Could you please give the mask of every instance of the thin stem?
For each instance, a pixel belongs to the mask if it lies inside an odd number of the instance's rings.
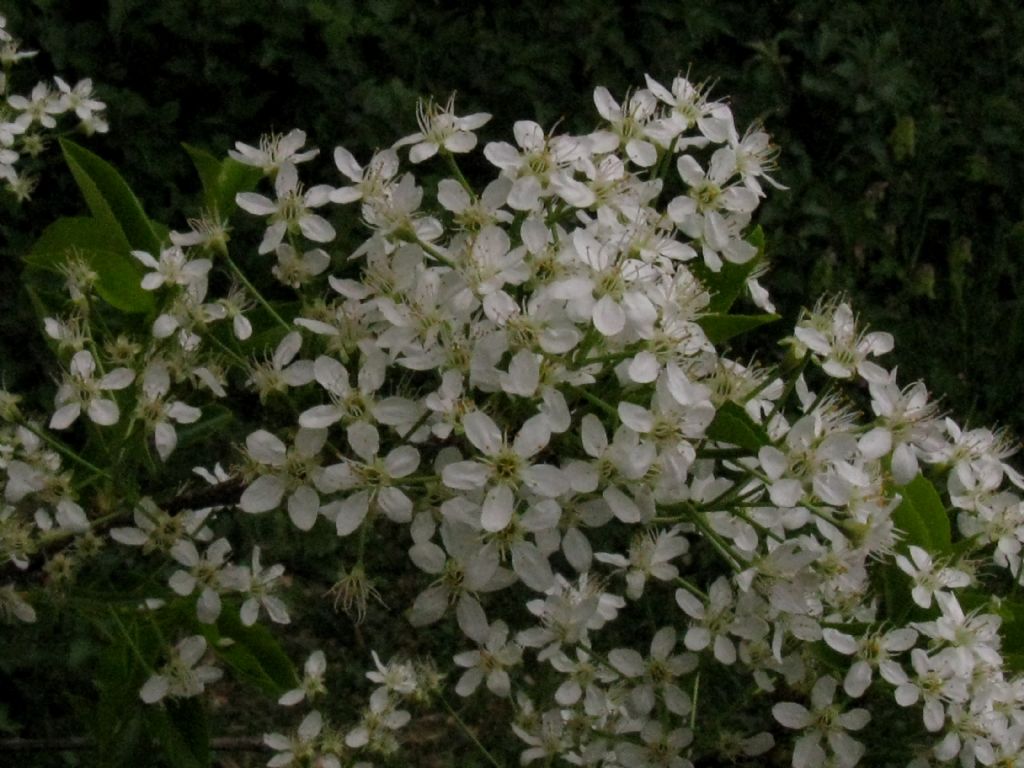
[[[453,155],[449,151],[442,150],[441,154],[444,158],[449,168],[466,191],[473,197],[475,197],[475,193],[472,187],[466,179],[460,169]]]
[[[807,366],[811,356],[809,352],[805,352],[798,369],[793,376],[787,383],[785,389],[780,397],[774,404],[772,409],[765,419],[765,425],[769,424],[774,416],[778,414],[788,400],[800,377],[803,373]]]
[[[694,524],[733,570],[738,573],[742,570],[740,566],[740,559],[731,551],[729,547],[713,529],[708,525],[699,512],[693,510],[690,515],[690,518]]]
[[[462,730],[478,749],[488,762],[496,768],[503,768],[501,764],[494,758],[460,717],[443,696],[439,696],[440,701]]]
[[[49,546],[74,537],[80,536],[82,532],[63,529],[45,533],[41,536],[39,541],[42,546]],[[125,510],[111,513],[89,521],[90,531],[94,531],[103,526],[126,516]]]
[[[709,599],[708,594],[688,580],[678,576],[676,578],[677,583],[683,588],[705,601]]]
[[[421,239],[417,238],[416,241],[419,245],[423,249],[437,260],[446,266],[454,270],[456,266],[454,262],[438,249],[429,243]]]
[[[699,696],[700,672],[698,671],[695,677],[692,698],[690,721],[690,727],[691,731],[695,731],[696,717],[697,715]]]
[[[46,442],[61,454],[85,467],[94,473],[102,476],[108,480],[113,481],[112,475],[96,466],[82,457],[74,450],[48,435],[41,430],[36,428],[27,422],[22,422],[23,426],[38,437]]]
[[[568,385],[571,390],[616,419],[619,419],[618,410],[600,398],[588,392],[582,387],[574,385]]]
[[[402,437],[404,438],[408,438],[415,434],[418,429],[426,423],[426,422],[434,412],[427,408],[424,413]]]
[[[291,326],[283,320],[264,297],[248,279],[242,271],[232,259],[225,249],[223,255],[232,272],[238,279],[266,310],[281,327],[287,331],[291,331]]]
[[[233,358],[236,363],[243,368],[247,368],[249,365],[249,361],[243,357],[237,352],[220,340],[212,333],[210,333],[205,337],[210,340],[226,354],[230,357]]]
[[[152,672],[152,668],[140,652],[133,639],[127,631],[117,614],[116,610],[110,606],[109,612],[119,630],[124,637],[134,654],[145,670]]]

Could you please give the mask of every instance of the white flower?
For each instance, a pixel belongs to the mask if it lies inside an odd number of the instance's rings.
[[[377,200],[385,196],[399,168],[399,157],[393,149],[385,149],[374,154],[366,168],[361,167],[351,153],[341,146],[334,149],[334,160],[338,170],[354,184],[335,189],[330,196],[332,202],[342,204],[363,200],[367,202]]]
[[[327,692],[323,680],[326,669],[326,662],[324,652],[317,649],[307,659],[304,666],[304,675],[300,687],[287,692],[279,698],[278,703],[283,706],[292,706],[307,699],[311,699]]]
[[[249,435],[246,441],[247,452],[261,467],[261,473],[244,491],[238,505],[245,513],[258,514],[277,508],[287,493],[288,516],[299,530],[309,531],[315,523],[320,509],[320,497],[316,490],[323,476],[319,455],[327,439],[326,430],[300,428],[296,434],[293,447],[289,449],[280,439],[265,430],[259,430]]]
[[[73,356],[68,373],[58,390],[55,400],[57,408],[49,423],[50,428],[59,430],[68,428],[79,416],[83,408],[94,423],[103,426],[115,425],[121,416],[116,401],[102,396],[104,392],[122,390],[129,386],[136,376],[132,370],[122,367],[105,374],[99,379],[94,378],[97,366],[92,353],[83,349]]]
[[[96,113],[102,112],[106,106],[103,102],[99,101],[93,97],[93,85],[91,79],[84,79],[77,82],[73,87],[59,77],[53,77],[59,89],[63,109],[74,112],[80,120],[87,122],[96,119]]]
[[[299,182],[297,168],[290,162],[286,162],[279,168],[274,184],[276,201],[256,193],[245,192],[236,194],[236,201],[239,207],[251,214],[270,217],[270,222],[258,250],[261,255],[277,250],[287,232],[300,233],[310,240],[321,243],[330,242],[336,235],[334,228],[327,220],[310,210],[323,205],[329,201],[332,189],[325,185],[318,185],[305,192]]]
[[[480,113],[459,117],[454,114],[454,93],[443,106],[432,100],[417,102],[417,119],[420,131],[400,139],[393,146],[397,148],[412,144],[409,157],[411,162],[420,163],[434,156],[441,149],[453,153],[467,153],[476,146],[477,140],[473,132],[488,122],[492,118],[490,114]]]
[[[971,578],[968,574],[953,568],[936,567],[930,555],[924,549],[910,544],[909,551],[912,561],[898,553],[895,558],[897,566],[913,580],[913,586],[911,594],[914,601],[923,608],[931,608],[933,596],[946,589],[964,587],[971,583]]]
[[[351,491],[345,499],[326,504],[322,513],[335,520],[336,530],[339,536],[347,536],[361,526],[371,508],[381,511],[395,523],[408,523],[412,517],[413,502],[399,486],[401,480],[414,472],[419,464],[419,452],[409,445],[396,447],[384,457],[379,457],[380,439],[378,429],[364,422],[356,422],[347,428],[348,443],[361,461],[351,460],[326,468],[321,482],[329,489]]]
[[[295,289],[299,289],[315,277],[323,273],[330,265],[330,256],[323,250],[318,248],[307,251],[300,256],[290,244],[282,243],[275,248],[278,262],[272,269],[272,273],[279,281]]]
[[[514,642],[508,641],[509,628],[503,621],[496,621],[488,628],[484,620],[482,627],[483,631],[475,632],[475,639],[481,646],[479,650],[463,652],[455,655],[454,660],[456,665],[465,669],[456,686],[456,694],[465,697],[471,695],[478,687],[481,682],[486,681],[487,688],[497,696],[507,698],[511,692],[511,686],[508,669],[520,663],[522,656],[522,648]]]
[[[223,671],[208,665],[196,666],[205,653],[207,645],[204,636],[196,635],[181,640],[171,651],[168,662],[154,675],[149,678],[141,689],[139,695],[144,703],[153,704],[167,697],[193,697],[202,693],[206,685],[219,679]]]
[[[264,734],[263,743],[276,753],[267,764],[269,768],[283,768],[295,764],[296,760],[304,761],[308,757],[316,759],[316,764],[321,768],[340,768],[340,763],[334,755],[316,757],[316,744],[323,727],[323,717],[319,711],[315,710],[306,715],[298,727],[294,736],[289,737],[279,733]]]
[[[828,755],[821,742],[824,738],[836,764],[842,768],[853,768],[864,754],[864,745],[849,736],[846,731],[858,731],[865,727],[871,718],[868,710],[860,708],[845,711],[833,701],[837,686],[836,680],[828,675],[818,679],[811,692],[811,710],[798,703],[785,702],[774,705],[772,712],[776,720],[785,727],[803,732],[794,745],[792,768],[824,768]]]
[[[269,360],[252,368],[249,383],[257,389],[262,399],[275,392],[285,392],[292,387],[299,387],[314,381],[314,363],[309,360],[295,359],[301,349],[302,337],[298,331],[292,331],[283,337]]]
[[[916,642],[918,635],[913,628],[898,628],[885,633],[871,633],[859,638],[842,632],[834,628],[824,628],[822,632],[822,638],[832,649],[842,654],[858,657],[845,676],[843,688],[846,693],[853,698],[858,698],[865,694],[871,683],[874,668],[890,663],[890,656],[910,650]]]
[[[173,573],[169,580],[169,585],[174,592],[181,596],[189,596],[199,587],[200,595],[197,604],[197,614],[200,621],[209,624],[216,621],[221,611],[221,603],[220,592],[235,587],[230,578],[226,578],[227,557],[231,549],[230,543],[226,539],[222,538],[212,543],[201,558],[194,543],[188,539],[180,539],[170,550],[171,556],[188,570],[179,570]]]
[[[177,434],[174,424],[190,424],[196,422],[202,415],[200,409],[188,405],[180,401],[165,402],[171,386],[169,371],[165,363],[161,361],[153,361],[147,368],[143,377],[141,397],[136,407],[136,414],[153,430],[156,449],[161,459],[166,461],[177,445]]]
[[[272,622],[279,624],[290,624],[290,618],[287,608],[282,600],[272,593],[285,570],[283,565],[279,564],[263,569],[260,561],[261,553],[260,546],[253,547],[251,568],[241,567],[235,569],[230,579],[232,588],[245,594],[246,598],[241,607],[240,616],[243,625],[250,626],[256,623],[261,608],[265,609]]]
[[[627,97],[624,105],[620,105],[605,87],[597,87],[594,92],[594,102],[600,115],[611,124],[612,129],[624,145],[626,153],[632,162],[641,167],[652,167],[657,161],[658,155],[656,146],[644,137],[644,129],[654,114],[657,102],[650,91],[638,90]]]
[[[285,135],[273,134],[264,135],[260,139],[258,148],[239,142],[235,144],[236,149],[228,151],[229,157],[242,164],[260,168],[265,175],[272,175],[278,172],[282,165],[286,163],[293,166],[311,159],[319,153],[317,149],[299,152],[306,140],[306,134],[302,130],[294,129]]]
[[[858,330],[853,312],[848,303],[819,303],[811,313],[804,312],[795,330],[796,338],[823,359],[822,368],[827,374],[836,378],[847,379],[857,374],[866,381],[884,383],[890,378],[888,372],[866,358],[887,353],[893,349],[894,341],[891,334],[884,332],[865,333]]]
[[[531,121],[517,121],[513,126],[513,133],[519,149],[506,142],[491,142],[484,147],[484,156],[494,165],[502,170],[503,176],[512,179],[512,185],[507,194],[507,205],[516,211],[530,211],[538,209],[542,197],[556,193],[572,205],[583,208],[595,201],[594,193],[572,178],[571,163],[583,155],[580,142],[568,136],[547,137],[540,125]]]
[[[482,411],[473,411],[462,418],[467,439],[485,456],[482,460],[466,460],[448,464],[442,471],[443,482],[450,488],[457,490],[475,490],[490,486],[481,509],[481,524],[486,531],[501,531],[512,519],[515,503],[514,488],[521,483],[539,496],[556,497],[569,488],[566,479],[557,467],[546,464],[529,464],[528,461],[545,447],[550,439],[551,433],[546,418],[540,415],[528,419],[523,425],[510,446],[492,418]]]
[[[144,276],[141,283],[143,289],[151,291],[165,285],[187,285],[205,280],[212,266],[210,259],[199,259],[189,260],[181,248],[175,246],[161,251],[159,261],[145,251],[132,251],[132,255],[146,266],[153,270]]]
[[[55,128],[57,123],[53,116],[67,111],[60,97],[44,82],[39,82],[33,88],[29,97],[22,96],[17,94],[9,96],[7,100],[9,106],[21,113],[14,119],[19,126],[28,129],[36,122],[45,128]]]

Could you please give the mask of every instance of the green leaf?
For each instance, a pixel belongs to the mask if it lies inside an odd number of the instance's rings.
[[[210,765],[209,728],[207,716],[200,699],[195,698],[185,699],[165,699],[163,710],[155,709],[149,714],[153,729],[163,749],[164,756],[173,768],[206,768]]]
[[[205,206],[212,208],[214,203],[221,167],[220,161],[213,155],[205,150],[187,143],[181,143],[183,148],[189,156],[200,178],[205,195]]]
[[[900,569],[893,560],[881,565],[876,572],[881,586],[886,618],[898,623],[903,624],[916,605],[912,598],[912,583],[909,576]]]
[[[224,159],[221,164],[221,169],[218,181],[216,203],[216,209],[221,217],[228,217],[236,207],[235,197],[238,193],[253,190],[263,175],[261,169],[242,164],[229,157]]]
[[[181,144],[189,155],[199,175],[204,191],[204,206],[222,218],[228,218],[236,207],[235,197],[239,192],[252,190],[263,175],[261,169],[240,163],[229,157],[219,161],[215,156],[203,149],[187,144]]]
[[[756,453],[763,446],[769,445],[771,441],[763,426],[753,421],[743,408],[730,400],[719,407],[713,420],[706,430],[707,437],[716,441],[732,444]]]
[[[24,260],[30,268],[59,272],[71,255],[81,256],[98,275],[97,291],[102,299],[119,310],[130,313],[149,313],[155,308],[153,294],[140,288],[144,270],[140,263],[132,256],[117,229],[95,218],[73,217],[58,220],[46,228]]]
[[[917,545],[932,553],[949,555],[953,553],[949,518],[945,507],[932,483],[920,474],[909,483],[901,488],[902,501],[893,513],[895,526],[906,534],[904,543],[908,545]]]
[[[780,316],[776,314],[738,315],[720,314],[716,313],[702,316],[697,321],[705,333],[709,341],[716,345],[761,326],[779,320]]]
[[[66,161],[77,183],[94,218],[112,229],[113,233],[119,232],[126,250],[133,248],[159,254],[160,241],[138,200],[120,174],[108,163],[82,147],[66,139],[59,139]]]
[[[249,627],[242,625],[237,611],[225,607],[216,625],[202,626],[203,633],[220,658],[228,665],[239,678],[252,684],[264,692],[275,697],[298,686],[299,682],[294,666],[267,628],[259,624]]]
[[[744,289],[747,280],[764,256],[765,244],[763,230],[759,225],[751,233],[746,242],[756,247],[758,252],[756,256],[743,264],[736,264],[728,261],[724,262],[720,271],[714,272],[701,262],[694,263],[691,268],[712,294],[709,309],[711,313],[726,314]]]
[[[999,631],[1001,638],[1001,651],[1006,665],[1015,672],[1024,672],[1024,602],[1020,598],[1004,597],[997,597],[977,589],[966,589],[958,592],[959,602],[965,612],[994,613],[1002,619]]]
[[[100,695],[88,724],[97,743],[98,765],[109,766],[138,766],[144,750],[148,748],[151,735],[145,727],[144,717],[147,707],[139,698],[139,691],[156,663],[161,647],[160,640],[151,626],[132,621],[131,615],[121,614],[124,630],[131,638],[130,642],[116,625],[108,623],[97,628],[112,638],[98,655],[93,674],[93,682]],[[136,654],[136,650],[141,653],[149,668],[145,668]]]
[[[216,404],[203,407],[203,417],[198,421],[192,424],[181,425],[177,428],[178,442],[178,447],[185,447],[221,431],[234,420],[234,413],[224,406]]]

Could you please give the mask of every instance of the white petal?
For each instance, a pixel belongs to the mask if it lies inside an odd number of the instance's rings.
[[[243,493],[238,506],[245,512],[255,514],[270,511],[279,505],[285,490],[284,482],[278,477],[273,475],[265,475],[256,479]]]
[[[547,559],[536,546],[528,542],[520,542],[512,547],[512,559],[513,569],[525,585],[539,592],[546,592],[554,582],[554,575]]]
[[[781,702],[774,705],[772,709],[772,714],[779,723],[788,728],[795,729],[803,729],[809,726],[813,719],[810,712],[806,708],[799,704],[790,702]]]
[[[235,199],[236,204],[245,211],[252,214],[261,216],[273,214],[277,209],[277,205],[265,196],[254,193],[238,193]]]
[[[494,532],[503,530],[512,519],[514,504],[514,495],[511,489],[504,485],[499,485],[490,490],[484,500],[481,511],[481,524],[485,531]]]
[[[446,465],[442,471],[442,480],[447,487],[457,490],[474,490],[485,485],[492,472],[491,467],[474,461],[461,461]]]
[[[594,306],[592,316],[595,328],[605,336],[614,336],[621,332],[625,326],[626,316],[624,310],[614,299],[606,295],[601,298]]]
[[[258,462],[272,466],[283,466],[286,456],[287,450],[283,442],[273,434],[265,430],[258,430],[248,436],[246,442],[247,452]]]
[[[466,415],[463,419],[463,424],[467,439],[479,450],[487,456],[495,456],[501,448],[502,444],[501,432],[491,417],[482,411],[476,410]]]
[[[350,496],[341,502],[338,509],[336,521],[337,536],[347,536],[360,527],[366,516],[369,508],[369,495],[367,491],[361,491]]]
[[[104,426],[109,426],[117,423],[120,415],[119,409],[117,405],[114,401],[103,398],[95,398],[89,404],[87,408],[87,413],[89,417],[94,423]]]
[[[81,408],[79,403],[73,402],[65,405],[58,409],[53,415],[50,420],[49,425],[50,429],[59,430],[66,429],[77,419],[80,414]]]
[[[635,502],[619,489],[615,487],[610,487],[605,489],[603,496],[616,518],[625,523],[638,523],[641,519],[641,513],[639,508]]]
[[[378,453],[380,444],[378,430],[367,422],[356,422],[348,427],[347,434],[349,444],[353,449],[364,461],[371,462]]]
[[[459,626],[467,637],[482,645],[487,641],[490,629],[485,612],[477,600],[467,595],[463,595],[457,606],[456,614]]]
[[[391,521],[401,524],[410,522],[412,518],[413,503],[402,489],[393,487],[381,488],[378,494],[377,501],[378,506]]]
[[[296,527],[303,531],[310,531],[315,523],[318,515],[320,504],[319,495],[311,488],[305,485],[296,489],[288,499],[288,511],[290,519]]]
[[[336,232],[332,225],[323,218],[317,215],[307,214],[299,220],[300,230],[305,237],[315,242],[323,243],[332,241],[336,237]]]
[[[167,678],[160,676],[151,676],[141,689],[139,693],[141,700],[148,704],[156,703],[166,696],[169,689],[169,682]]]

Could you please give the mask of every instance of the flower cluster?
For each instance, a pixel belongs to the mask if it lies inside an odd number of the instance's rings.
[[[373,597],[406,615],[426,656],[434,624],[456,627],[456,650],[427,664],[375,660],[374,690],[349,727],[331,726],[323,713],[337,706],[324,681],[329,643],[309,657],[301,684],[281,696],[282,707],[318,700],[292,735],[270,734],[271,765],[368,765],[397,751],[412,708],[437,707],[447,687],[460,698],[489,696],[509,717],[521,764],[685,768],[713,757],[749,766],[779,759],[797,768],[867,765],[1017,765],[1024,746],[1024,687],[1017,639],[1005,632],[1024,608],[1009,596],[1023,578],[1024,480],[1007,461],[1015,446],[999,431],[964,428],[940,414],[923,383],[902,386],[884,361],[893,337],[864,330],[845,299],[822,300],[801,315],[776,365],[737,359],[728,339],[776,317],[762,276],[765,256],[750,221],[773,178],[775,150],[760,128],[738,132],[727,105],[681,75],[667,87],[651,79],[620,102],[601,87],[594,94],[602,125],[586,135],[555,134],[528,120],[513,125],[514,141],[484,144],[492,175],[474,186],[458,166],[490,115],[457,116],[453,101],[421,105],[418,131],[361,162],[341,146],[333,154],[341,181],[304,186],[298,168],[315,155],[301,130],[238,146],[231,157],[262,172],[268,189],[237,194],[239,209],[263,220],[248,277],[216,214],[172,235],[159,253],[135,252],[158,310],[144,334],[102,338],[94,285],[69,278],[68,308],[46,325],[67,363],[49,427],[113,442],[146,490],[130,510],[136,526],[108,528],[82,475],[104,471],[66,448],[4,396],[3,464],[6,478],[0,549],[15,568],[26,568],[49,536],[108,536],[169,576],[148,598],[195,600],[199,624],[217,622],[224,598],[242,594],[241,623],[289,621],[302,607],[284,604],[284,566],[232,565],[224,521],[266,519],[329,542],[343,576],[326,594],[362,621]],[[201,473],[212,489],[235,488],[235,497],[211,501],[199,491],[158,504],[182,442],[176,429],[247,402],[245,443],[216,457],[230,469]],[[180,642],[140,692],[144,701],[198,694],[216,675],[198,662],[208,647],[197,634]],[[13,585],[0,592],[0,612],[31,620],[31,595]],[[338,242],[346,214],[368,230],[357,242]],[[403,168],[403,156],[443,175],[429,184]],[[736,301],[754,305],[761,314],[729,313]],[[277,281],[261,291],[254,274]],[[374,550],[398,553],[383,564]]]
[[[30,196],[38,181],[34,177],[18,170],[17,166],[26,155],[33,158],[44,152],[49,140],[49,133],[57,128],[59,117],[73,114],[78,120],[78,129],[87,134],[108,132],[108,125],[104,116],[105,104],[95,98],[91,79],[83,79],[72,85],[59,77],[55,77],[52,85],[45,82],[37,82],[27,94],[13,93],[9,80],[11,68],[20,61],[35,56],[37,51],[20,50],[18,41],[6,30],[6,17],[0,15],[0,147],[0,178],[5,188],[21,202]]]

